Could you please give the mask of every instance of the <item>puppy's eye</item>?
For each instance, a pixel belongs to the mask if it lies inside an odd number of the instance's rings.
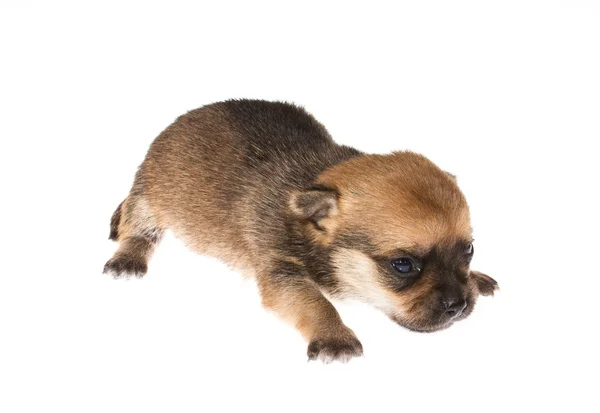
[[[474,251],[474,248],[473,243],[469,243],[467,246],[465,253],[467,255],[473,255]]]
[[[420,267],[411,259],[406,257],[402,257],[392,261],[391,264],[394,269],[403,276],[412,276],[416,275],[421,271]]]

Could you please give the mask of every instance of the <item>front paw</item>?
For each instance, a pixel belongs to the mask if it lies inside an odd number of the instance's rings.
[[[110,259],[105,265],[103,273],[109,274],[116,278],[134,276],[141,277],[147,273],[147,265],[144,259],[138,257],[126,255],[119,255]]]
[[[362,345],[351,330],[343,334],[328,336],[311,340],[307,352],[309,360],[320,360],[325,363],[330,363],[334,361],[347,362],[354,357],[359,357],[363,355],[363,350]]]
[[[481,295],[486,296],[493,296],[495,291],[499,289],[499,285],[494,279],[487,275],[477,271],[471,271],[471,276],[475,279],[476,283]]]

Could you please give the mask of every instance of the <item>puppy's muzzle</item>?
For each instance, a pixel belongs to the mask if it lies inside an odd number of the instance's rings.
[[[446,307],[445,314],[447,318],[451,320],[456,318],[460,316],[464,312],[467,307],[467,301],[464,299],[443,303],[447,306]]]

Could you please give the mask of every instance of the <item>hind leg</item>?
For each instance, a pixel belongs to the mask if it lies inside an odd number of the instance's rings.
[[[117,277],[134,275],[140,277],[147,273],[147,264],[155,248],[162,236],[163,232],[150,212],[145,197],[131,194],[116,210],[111,220],[111,227],[110,238],[119,242],[119,247],[113,256],[105,265],[103,272]]]

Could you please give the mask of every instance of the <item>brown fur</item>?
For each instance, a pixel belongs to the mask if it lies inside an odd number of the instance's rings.
[[[348,225],[368,232],[377,236],[377,244],[380,249],[409,248],[417,246],[426,249],[430,248],[443,238],[470,238],[471,232],[467,203],[454,180],[422,155],[408,152],[397,152],[390,155],[366,155],[335,166],[323,173],[319,179],[319,183],[336,188],[342,196],[339,207],[345,219],[339,225]],[[359,221],[353,218],[361,216]]]
[[[165,229],[170,229],[196,252],[217,257],[256,279],[265,305],[293,324],[309,342],[309,359],[345,360],[362,354],[362,346],[324,295],[358,298],[379,308],[400,324],[419,331],[429,331],[444,328],[470,313],[479,292],[490,295],[497,286],[490,277],[470,271],[464,251],[471,240],[471,229],[467,204],[453,177],[422,156],[409,152],[398,152],[388,155],[365,155],[354,149],[336,144],[322,125],[301,108],[284,103],[242,100],[216,103],[190,112],[178,119],[155,140],[137,174],[130,194],[113,214],[110,237],[122,243],[104,270],[119,275],[146,273],[146,264]],[[407,254],[425,263],[421,276],[408,280],[395,273],[389,261]],[[450,318],[447,300],[464,300],[467,306],[460,317]]]

